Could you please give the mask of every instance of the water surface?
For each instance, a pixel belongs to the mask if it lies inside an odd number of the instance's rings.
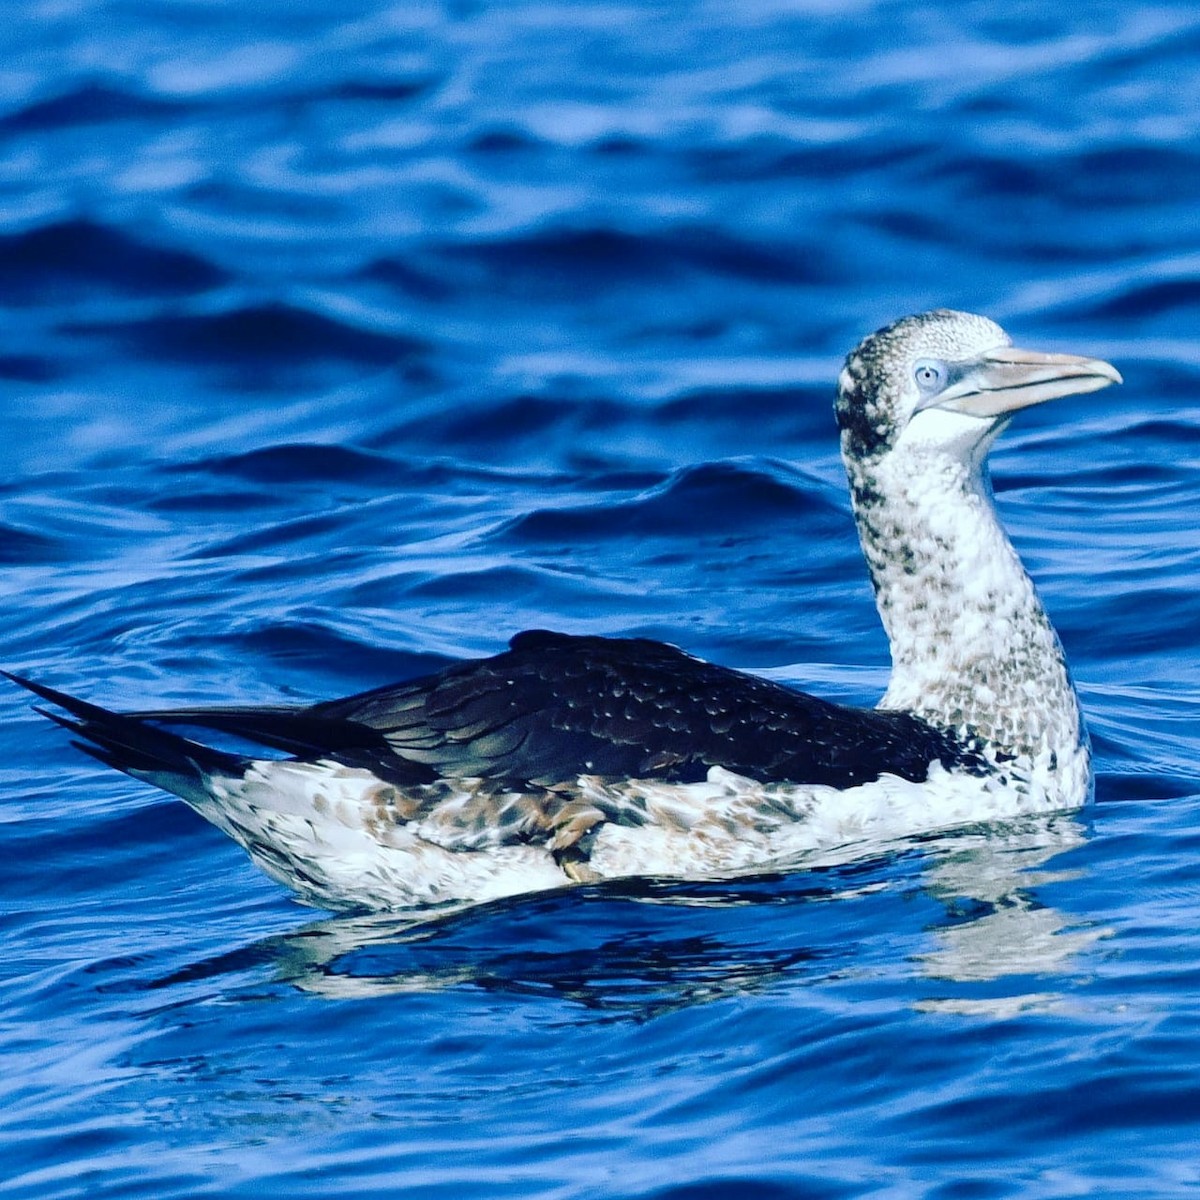
[[[947,832],[853,862],[706,886],[642,882],[514,901],[421,925],[305,911],[180,802],[98,767],[7,689],[2,721],[0,1197],[248,1196],[638,1198],[1190,1196],[1199,1193],[1200,592],[1200,18],[1191,4],[769,4],[229,4],[110,2],[25,5],[0,32],[0,550],[4,664],[115,706],[317,699],[497,650],[521,627],[662,637],[706,657],[866,704],[883,689],[888,660],[850,520],[829,402],[842,354],[884,320],[939,304],[989,313],[1024,343],[1111,358],[1127,384],[1023,414],[993,456],[999,506],[1059,628],[1080,684],[1097,752],[1097,803],[1080,815]]]

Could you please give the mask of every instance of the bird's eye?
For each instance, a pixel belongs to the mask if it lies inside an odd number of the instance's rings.
[[[938,391],[944,387],[947,376],[947,369],[941,361],[924,359],[917,361],[914,367],[914,377],[920,390],[925,393],[930,393]]]

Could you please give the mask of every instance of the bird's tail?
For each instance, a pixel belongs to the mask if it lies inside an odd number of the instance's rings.
[[[13,673],[0,670],[0,674],[70,715],[65,716],[35,705],[35,710],[75,734],[74,744],[106,765],[173,793],[190,802],[202,801],[209,795],[206,783],[215,776],[241,778],[249,761],[237,755],[196,742],[152,724],[142,717],[116,713]]]

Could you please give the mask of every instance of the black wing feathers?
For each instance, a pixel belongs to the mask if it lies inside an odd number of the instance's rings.
[[[932,760],[971,767],[971,757],[956,739],[911,715],[837,705],[775,683],[700,661],[669,645],[648,640],[581,637],[532,630],[515,637],[508,651],[489,659],[463,663],[432,677],[313,707],[307,712],[366,725],[382,734],[398,753],[452,775],[485,775],[550,785],[583,773],[687,782],[702,779],[712,765],[760,780],[845,785],[873,779],[886,772],[922,781]]]
[[[955,738],[910,714],[843,707],[762,679],[700,661],[671,646],[643,639],[613,639],[532,631],[516,636],[505,653],[459,664],[429,677],[299,709],[280,707],[149,711],[128,715],[128,721],[205,727],[242,737],[302,758],[328,758],[368,767],[393,782],[416,785],[439,777],[484,777],[500,783],[552,786],[583,774],[693,783],[715,765],[756,780],[848,786],[892,773],[914,781],[925,780],[931,760],[976,771],[981,762]],[[58,704],[60,694],[20,681]]]

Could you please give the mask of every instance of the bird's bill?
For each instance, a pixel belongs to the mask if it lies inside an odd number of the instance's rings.
[[[1063,396],[1092,392],[1122,381],[1120,373],[1106,361],[1067,354],[1042,352],[1012,347],[1001,347],[987,352],[966,368],[961,377],[932,401],[933,406],[982,418],[997,417]]]

